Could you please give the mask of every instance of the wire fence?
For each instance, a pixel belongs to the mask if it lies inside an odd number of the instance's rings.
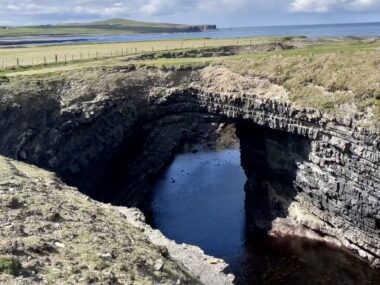
[[[103,52],[90,52],[68,53],[63,53],[51,54],[42,56],[28,57],[27,56],[21,57],[12,58],[0,59],[0,69],[5,69],[15,67],[24,67],[41,65],[45,65],[57,63],[65,63],[77,61],[81,61],[101,59],[114,57],[118,57],[126,55],[138,54],[144,52],[143,50],[132,50],[126,49],[124,50],[119,50]]]
[[[42,46],[37,55],[23,55],[22,53],[16,57],[7,56],[2,58],[1,52],[0,55],[0,70],[10,69],[22,67],[30,67],[42,65],[60,64],[65,63],[104,59],[115,57],[148,53],[188,49],[193,48],[202,48],[232,45],[243,45],[252,44],[252,40],[235,40],[232,42],[231,40],[223,42],[221,41],[206,41],[200,42],[199,40],[195,42],[182,42],[174,45],[170,43],[166,44],[154,45],[149,46],[145,43],[138,46],[127,46],[111,50],[108,48],[100,49],[95,51],[94,46],[89,46],[87,51],[85,47],[81,50],[77,49],[69,51],[64,51],[64,46],[57,46],[56,49],[60,51],[55,52],[51,50],[52,46],[45,54]],[[25,53],[28,54],[28,48],[25,48]]]

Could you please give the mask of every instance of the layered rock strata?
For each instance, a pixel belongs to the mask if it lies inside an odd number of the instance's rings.
[[[295,234],[320,239],[349,248],[375,266],[380,266],[380,136],[378,130],[363,127],[354,114],[343,117],[336,117],[323,112],[296,106],[289,102],[285,89],[264,79],[240,76],[222,67],[213,67],[198,71],[185,71],[167,72],[144,69],[126,73],[122,70],[105,71],[101,74],[104,85],[96,82],[100,75],[96,74],[85,80],[70,78],[52,83],[39,83],[38,88],[28,86],[12,94],[3,88],[0,121],[0,150],[2,154],[52,169],[73,182],[84,181],[90,182],[99,170],[104,171],[121,152],[129,159],[127,167],[138,169],[141,176],[137,181],[146,181],[158,173],[170,159],[183,138],[194,132],[197,125],[210,115],[209,120],[237,122],[242,147],[243,165],[248,175],[247,190],[247,210],[255,224],[273,234]],[[136,187],[126,187],[119,200],[132,204],[141,200],[146,191],[132,183],[127,183]],[[259,197],[265,207],[255,207],[255,197]],[[148,172],[142,172],[148,166],[152,166]]]

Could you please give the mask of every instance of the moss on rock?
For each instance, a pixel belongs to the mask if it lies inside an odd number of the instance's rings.
[[[0,273],[9,275],[16,276],[20,275],[21,267],[21,263],[17,260],[12,258],[0,257]]]

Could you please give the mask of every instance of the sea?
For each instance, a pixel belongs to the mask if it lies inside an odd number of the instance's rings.
[[[373,23],[359,23],[337,24],[309,25],[275,26],[225,28],[220,28],[216,30],[209,30],[201,32],[177,33],[144,34],[112,35],[96,35],[68,37],[34,37],[12,38],[4,38],[0,39],[0,46],[15,45],[48,45],[56,43],[62,44],[83,43],[118,42],[144,41],[159,40],[180,39],[207,38],[214,39],[251,37],[260,36],[305,36],[310,38],[331,37],[380,37],[380,21]]]

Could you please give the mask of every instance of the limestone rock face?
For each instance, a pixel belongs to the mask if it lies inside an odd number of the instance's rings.
[[[130,178],[142,182],[147,181],[156,175],[169,160],[182,140],[207,120],[232,121],[237,123],[242,147],[243,166],[248,176],[246,208],[252,219],[253,224],[275,235],[294,234],[319,239],[349,248],[375,266],[380,266],[380,131],[364,127],[354,114],[338,117],[316,110],[296,106],[289,102],[286,90],[264,79],[246,77],[232,73],[224,68],[212,68],[199,71],[163,71],[138,70],[125,74],[115,70],[102,73],[102,86],[95,85],[99,77],[82,80],[67,78],[55,84],[45,83],[36,90],[27,85],[21,93],[4,95],[0,109],[0,150],[1,154],[51,169],[72,181],[79,181],[89,183],[97,177],[97,169],[103,169],[122,153],[129,159]],[[133,204],[133,200],[143,200],[145,190],[132,182],[133,187],[120,194]],[[260,208],[251,197],[260,197]],[[145,171],[149,165],[155,165],[149,171]]]
[[[328,117],[319,111],[300,108],[285,103],[245,93],[235,99],[229,94],[220,94],[195,91],[204,107],[209,113],[216,113],[238,121],[249,122],[264,128],[265,132],[245,128],[245,134],[252,132],[250,141],[242,141],[243,168],[248,169],[247,175],[249,179],[247,186],[248,196],[256,195],[258,190],[268,208],[259,217],[261,226],[276,233],[298,234],[324,240],[348,247],[375,266],[380,266],[380,229],[379,225],[380,195],[380,156],[378,142],[379,132],[360,128],[355,121],[340,118]],[[249,203],[247,211],[255,205]],[[271,133],[270,129],[278,132]]]

